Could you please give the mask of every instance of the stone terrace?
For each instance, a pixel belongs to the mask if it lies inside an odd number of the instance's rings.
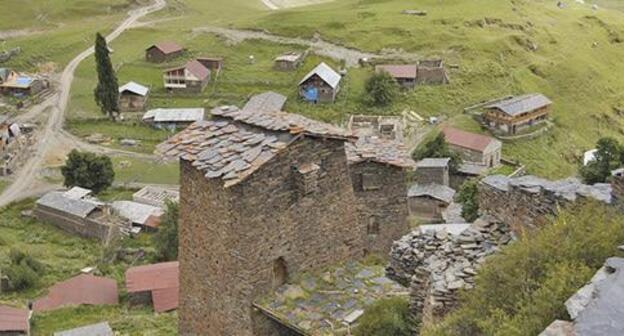
[[[402,295],[408,296],[407,289],[384,276],[384,266],[369,266],[354,262],[347,262],[323,273],[317,274],[305,274],[300,276],[292,282],[279,288],[274,295],[260,299],[255,305],[267,314],[305,335],[345,335],[347,330],[345,319],[349,320],[349,315],[356,316],[370,304],[381,298]]]

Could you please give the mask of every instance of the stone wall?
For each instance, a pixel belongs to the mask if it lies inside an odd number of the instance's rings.
[[[573,178],[556,181],[550,181],[532,176],[527,176],[512,178],[500,175],[484,177],[479,186],[479,204],[481,212],[488,214],[509,225],[513,230],[517,231],[527,228],[534,228],[544,223],[548,216],[555,215],[562,206],[585,199],[592,199],[611,204],[611,186],[607,184],[596,184],[592,186],[583,184],[578,180]]]
[[[413,316],[426,324],[434,323],[456,307],[458,300],[458,294],[460,289],[471,289],[474,285],[474,277],[480,264],[490,255],[496,252],[499,246],[507,244],[512,240],[512,235],[507,226],[490,217],[479,219],[467,229],[459,234],[452,234],[444,230],[422,232],[418,229],[403,237],[393,245],[389,266],[386,271],[388,277],[410,288],[410,309]]]
[[[433,183],[448,186],[449,184],[449,170],[448,165],[444,167],[418,167],[415,172],[415,178],[417,183],[422,184],[429,184]]]
[[[180,241],[179,255],[181,291],[179,315],[179,335],[234,335],[238,336],[265,335],[266,325],[254,325],[252,304],[256,298],[273,291],[284,279],[279,273],[286,272],[287,277],[305,271],[312,271],[334,263],[361,257],[366,249],[366,231],[357,222],[354,196],[343,141],[312,139],[306,137],[289,146],[244,181],[226,189],[220,180],[206,178],[187,161],[181,162]],[[296,180],[296,167],[312,163],[319,167],[316,190],[304,194]],[[275,267],[284,269],[276,273]]]
[[[408,207],[406,187],[406,172],[403,168],[374,162],[364,162],[353,164],[349,167],[354,192],[357,203],[358,220],[361,227],[366,228],[367,238],[367,245],[366,249],[370,252],[376,252],[386,256],[390,251],[393,242],[409,232],[409,225],[407,221],[408,213]]]
[[[113,226],[106,221],[99,219],[105,217],[101,210],[98,210],[99,214],[94,214],[87,218],[83,218],[67,213],[61,212],[55,209],[43,206],[39,204],[34,208],[34,214],[39,220],[50,223],[67,232],[87,238],[95,238],[102,241],[106,241],[109,237],[110,231]]]

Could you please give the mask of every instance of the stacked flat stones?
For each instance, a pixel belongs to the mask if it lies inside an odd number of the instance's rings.
[[[345,146],[347,157],[350,163],[354,163],[366,161],[371,161],[388,164],[400,167],[407,168],[415,167],[416,163],[411,158],[407,150],[403,144],[395,141],[386,140],[373,136],[362,136],[354,143],[347,143]]]
[[[488,256],[498,251],[500,246],[509,243],[513,238],[507,226],[500,223],[489,217],[479,219],[467,229],[458,235],[452,235],[444,230],[422,232],[415,230],[394,243],[391,253],[390,263],[386,270],[388,277],[410,288],[410,307],[412,314],[425,320],[435,319],[443,316],[456,306],[458,290],[463,289],[471,289],[474,285],[474,278],[479,267]]]

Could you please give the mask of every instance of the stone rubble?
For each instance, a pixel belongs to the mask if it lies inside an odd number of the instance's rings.
[[[411,291],[410,306],[412,314],[416,317],[421,317],[425,323],[442,317],[454,308],[457,303],[457,294],[460,289],[470,289],[474,287],[474,278],[480,266],[488,256],[498,252],[500,246],[507,244],[515,238],[508,227],[491,217],[483,217],[459,234],[450,234],[446,229],[421,231],[416,230],[405,236],[394,244],[391,252],[390,263],[386,270],[387,276],[405,286],[409,286]]]

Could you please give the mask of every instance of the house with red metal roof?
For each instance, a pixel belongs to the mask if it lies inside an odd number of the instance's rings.
[[[133,267],[126,271],[126,285],[130,298],[131,305],[153,305],[154,311],[159,312],[164,312],[177,309],[179,300],[179,263],[176,261]]]
[[[398,82],[402,87],[407,88],[414,88],[416,84],[417,72],[417,65],[413,64],[411,65],[379,65],[375,67],[375,71],[378,73],[386,72]]]
[[[164,71],[163,82],[164,80],[164,87],[169,91],[182,91],[192,93],[200,93],[209,82],[211,74],[211,70],[203,63],[198,60],[191,60],[183,66],[169,69]]]
[[[5,336],[13,336],[30,335],[30,313],[28,310],[15,308],[3,305],[0,305],[0,335]]]
[[[180,46],[174,42],[168,41],[151,45],[146,49],[145,53],[145,57],[146,61],[156,63],[160,63],[168,61],[173,59],[179,56],[184,53],[184,48]]]
[[[481,165],[487,167],[495,167],[499,165],[501,160],[502,142],[491,137],[479,134],[468,132],[454,128],[447,127],[442,130],[450,149],[458,153],[464,161],[475,164]]]
[[[51,311],[65,306],[88,305],[114,305],[118,304],[118,290],[116,281],[113,279],[95,276],[88,274],[82,274],[54,285],[49,290],[48,295],[36,300],[33,305],[33,310],[36,312]]]

